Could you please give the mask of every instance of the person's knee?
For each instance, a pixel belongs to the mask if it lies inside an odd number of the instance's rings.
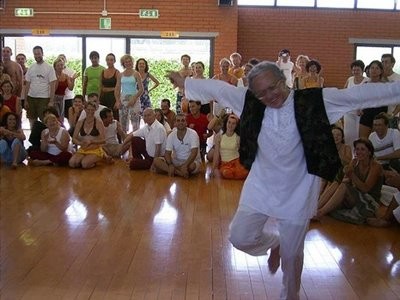
[[[240,250],[246,252],[253,247],[256,241],[256,237],[253,236],[245,233],[242,229],[238,228],[234,225],[231,225],[229,240],[235,248]]]

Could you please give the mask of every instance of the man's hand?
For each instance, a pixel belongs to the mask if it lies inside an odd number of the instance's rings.
[[[391,186],[398,188],[400,188],[400,174],[394,171],[384,171],[385,181],[385,183]]]

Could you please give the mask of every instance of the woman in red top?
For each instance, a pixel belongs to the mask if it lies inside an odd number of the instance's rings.
[[[70,77],[66,74],[63,71],[65,67],[65,61],[61,58],[59,58],[54,61],[53,66],[55,70],[57,81],[54,100],[54,106],[59,114],[60,116],[60,122],[63,123],[64,119],[64,98],[66,89],[73,90],[75,82],[76,77]]]
[[[14,92],[14,88],[12,82],[8,80],[7,80],[3,82],[2,82],[0,86],[4,100],[3,104],[10,108],[11,111],[15,113],[20,117],[22,112],[21,102],[19,97],[12,92]]]

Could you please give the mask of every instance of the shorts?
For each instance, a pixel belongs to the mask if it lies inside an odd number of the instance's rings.
[[[95,155],[101,158],[102,158],[106,155],[105,154],[102,148],[102,147],[98,147],[100,148],[85,150],[81,148],[80,147],[76,153],[84,155]]]

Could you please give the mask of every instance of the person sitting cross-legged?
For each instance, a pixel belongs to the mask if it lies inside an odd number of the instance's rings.
[[[119,121],[115,120],[113,116],[113,111],[109,108],[104,108],[100,113],[100,117],[103,123],[105,130],[105,143],[102,147],[105,152],[109,156],[116,158],[120,158],[122,154],[123,154],[128,150],[130,146],[129,144],[125,144],[125,148],[119,141],[119,137],[123,142],[126,138],[126,134],[123,130],[121,125]]]
[[[44,124],[48,127],[42,131],[41,135],[41,139],[40,150],[33,150],[29,152],[30,160],[30,164],[36,166],[49,165],[53,164],[58,165],[68,165],[69,159],[73,156],[69,150],[70,142],[71,138],[68,132],[65,128],[61,127],[59,120],[55,115],[51,114],[47,114],[44,119]]]
[[[176,130],[173,130],[168,137],[166,146],[165,157],[154,158],[154,165],[157,173],[167,173],[170,177],[175,175],[187,178],[191,175],[196,174],[200,171],[201,166],[201,162],[199,144],[199,138],[197,134],[194,130],[187,127],[186,118],[184,114],[177,114],[176,119]]]
[[[132,157],[129,162],[129,166],[131,170],[144,169],[149,169],[154,170],[153,165],[153,160],[156,158],[164,155],[166,142],[166,132],[164,127],[156,118],[154,110],[150,108],[146,108],[143,114],[143,118],[146,124],[145,126],[135,131],[128,135],[124,142],[123,149],[125,149],[126,145],[131,145],[131,152]]]
[[[212,175],[216,176],[220,175],[224,178],[229,179],[245,179],[247,176],[249,171],[240,163],[239,154],[240,136],[236,133],[239,132],[239,119],[236,115],[232,114],[225,119],[222,130],[222,133],[217,134],[214,142],[215,144]]]

